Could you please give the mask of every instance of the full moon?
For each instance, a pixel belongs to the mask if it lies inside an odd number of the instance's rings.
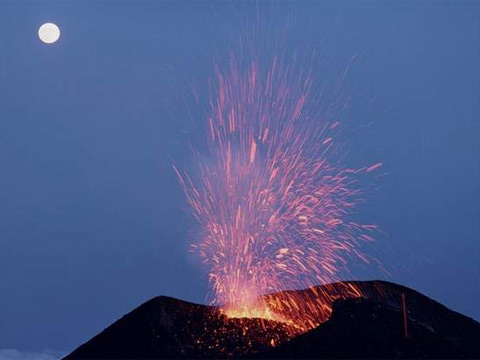
[[[56,24],[52,23],[46,23],[42,25],[41,25],[39,29],[38,30],[38,35],[41,41],[48,44],[51,44],[55,42],[59,39],[60,35],[60,30],[58,26]]]

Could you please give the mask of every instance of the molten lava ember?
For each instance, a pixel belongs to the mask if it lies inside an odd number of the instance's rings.
[[[242,48],[241,56],[232,55],[226,65],[217,64],[209,93],[209,113],[204,120],[206,147],[193,152],[198,169],[192,172],[176,171],[194,215],[202,229],[201,241],[192,246],[208,269],[214,304],[222,306],[222,313],[228,318],[260,318],[281,323],[288,327],[290,335],[302,333],[328,319],[333,301],[340,297],[359,297],[360,290],[350,285],[318,293],[313,287],[301,297],[285,290],[303,288],[335,282],[349,274],[349,262],[358,260],[368,263],[371,259],[361,251],[362,243],[371,242],[376,226],[354,222],[351,218],[364,192],[356,187],[360,176],[378,169],[382,163],[368,165],[360,168],[350,168],[343,165],[346,154],[346,143],[340,136],[341,123],[338,113],[348,104],[348,97],[328,95],[326,84],[315,84],[312,69],[307,68],[295,57],[268,56]],[[275,339],[270,339],[271,345],[275,345]]]

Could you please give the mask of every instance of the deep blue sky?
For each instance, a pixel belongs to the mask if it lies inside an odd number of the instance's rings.
[[[162,294],[202,303],[207,287],[196,260],[187,251],[192,223],[185,211],[185,201],[171,166],[173,158],[180,166],[188,166],[192,160],[186,144],[191,137],[192,119],[200,121],[206,113],[191,100],[190,87],[193,82],[205,83],[211,71],[212,52],[223,53],[257,11],[255,3],[119,1],[33,2],[1,1],[0,6],[0,182],[0,348],[40,352],[48,348],[66,353],[148,298]],[[358,54],[344,87],[354,99],[349,114],[353,161],[370,163],[381,160],[388,175],[377,180],[379,190],[358,216],[379,225],[384,232],[377,236],[386,263],[392,263],[392,276],[387,279],[410,286],[467,315],[480,319],[479,236],[479,97],[480,2],[320,2],[276,3],[269,29],[276,33],[287,13],[295,13],[290,46],[312,47],[322,52],[327,68],[341,70]],[[58,24],[63,32],[59,42],[50,47],[40,43],[36,34],[38,27],[49,20]],[[269,8],[263,2],[257,8],[262,16]],[[375,271],[368,277],[381,277]]]

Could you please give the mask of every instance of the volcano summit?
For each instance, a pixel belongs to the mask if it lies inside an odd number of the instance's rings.
[[[145,359],[180,358],[360,358],[480,358],[480,324],[472,319],[450,310],[439,303],[409,288],[383,281],[366,281],[362,282],[343,282],[290,292],[290,296],[296,296],[300,304],[315,300],[315,294],[328,293],[332,301],[332,310],[329,319],[319,319],[320,325],[306,332],[293,336],[287,323],[257,318],[229,318],[217,307],[198,305],[163,296],[151,299],[120,319],[67,356],[64,360],[83,359]],[[339,294],[346,286],[353,286],[361,290],[362,296],[346,298]],[[268,295],[269,299],[285,295],[279,293]]]

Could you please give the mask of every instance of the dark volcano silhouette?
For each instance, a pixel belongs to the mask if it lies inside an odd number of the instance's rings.
[[[120,319],[71,353],[64,359],[150,359],[173,358],[251,358],[265,359],[298,358],[355,358],[359,359],[384,358],[480,358],[480,324],[472,319],[450,310],[439,303],[411,289],[391,283],[380,281],[345,282],[313,288],[321,291],[340,292],[347,285],[354,285],[361,289],[363,298],[339,299],[333,303],[333,311],[329,319],[314,329],[289,340],[287,329],[282,323],[260,319],[233,319],[225,317],[216,307],[198,305],[167,297],[158,297],[151,299]],[[299,298],[308,298],[319,292],[309,289],[292,292]],[[407,305],[403,307],[402,297]]]

